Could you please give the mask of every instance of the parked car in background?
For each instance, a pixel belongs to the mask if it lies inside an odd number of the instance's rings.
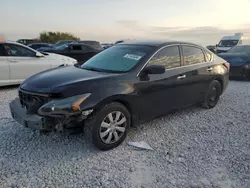
[[[93,48],[94,49],[99,50],[103,50],[103,48],[100,43],[101,42],[95,41],[87,40],[84,40],[80,41],[75,42],[77,43],[84,44],[89,46]]]
[[[68,44],[74,42],[73,40],[61,40],[51,46],[43,47],[36,49],[41,52],[50,50],[56,48],[65,44]]]
[[[20,39],[15,42],[20,43],[25,45],[28,45],[38,41],[38,39]]]
[[[45,52],[47,52],[59,54],[63,55],[76,59],[78,63],[77,66],[79,66],[92,57],[104,49],[93,48],[92,46],[84,44],[85,43],[71,43],[69,44],[65,44],[54,48],[49,50],[45,50]]]
[[[214,53],[216,53],[216,46],[214,45],[209,45],[205,47],[207,48],[207,49]]]
[[[28,47],[24,45],[14,42],[9,42],[5,41],[0,43],[0,86],[13,85],[19,84],[25,79],[37,73],[53,68],[60,66],[67,65],[72,65],[76,64],[76,60],[65,56],[54,54],[48,54],[50,53],[43,54]]]
[[[238,45],[233,47],[227,52],[218,54],[220,57],[224,59],[230,63],[230,76],[232,77],[236,77],[244,79],[250,79],[250,44],[248,44],[243,45]]]
[[[222,38],[219,43],[220,44],[216,45],[216,52],[219,53],[224,53],[228,51],[228,50],[234,46],[239,45],[237,44],[242,44],[243,40],[243,33],[235,33],[234,35],[230,36],[226,36],[222,37]]]
[[[48,48],[53,47],[53,44],[43,43],[33,43],[31,44],[30,44],[27,46],[35,50],[36,50],[43,47],[50,47]]]
[[[198,45],[185,42],[165,41],[128,41],[116,45],[99,53],[89,60],[79,68],[72,66],[59,68],[56,70],[51,70],[40,73],[28,79],[20,86],[19,93],[19,97],[10,103],[11,114],[16,121],[29,128],[48,131],[59,131],[85,126],[87,137],[91,138],[95,146],[102,150],[108,150],[118,146],[125,138],[128,130],[131,125],[146,121],[159,116],[164,115],[171,110],[180,108],[195,104],[201,104],[206,108],[214,108],[218,102],[220,97],[227,87],[229,66],[226,61],[212,53],[208,50]]]
[[[119,40],[115,42],[114,45],[124,42],[124,40]]]
[[[102,43],[101,46],[105,49],[106,49],[110,47],[114,45],[111,43]]]

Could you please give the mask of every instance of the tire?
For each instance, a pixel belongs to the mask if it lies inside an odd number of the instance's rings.
[[[118,146],[123,142],[126,137],[128,128],[130,127],[131,123],[131,116],[129,112],[125,106],[120,103],[114,102],[113,102],[106,105],[100,109],[95,112],[92,116],[88,118],[85,124],[85,136],[88,137],[95,147],[103,151],[112,149]],[[119,119],[116,120],[116,118],[119,114]],[[110,120],[110,114],[112,114],[112,118]],[[116,122],[121,125],[118,125],[114,122]],[[113,122],[109,121],[113,119]],[[123,123],[121,123],[125,120],[127,120]]]
[[[220,98],[221,92],[222,94],[222,90],[221,86],[222,87],[219,81],[215,80],[213,80],[209,85],[207,92],[206,91],[204,102],[202,103],[202,107],[208,109],[214,108],[217,104]]]

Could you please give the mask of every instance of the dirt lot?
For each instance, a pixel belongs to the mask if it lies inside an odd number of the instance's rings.
[[[113,150],[105,152],[98,151],[89,143],[85,142],[84,134],[68,136],[51,134],[47,136],[34,132],[19,125],[10,117],[8,104],[17,94],[16,88],[8,88],[0,89],[0,169],[0,187],[68,187],[99,187],[116,188],[121,187],[142,188],[164,187],[197,188],[205,187],[228,188],[250,188],[250,82],[244,82],[230,81],[228,88],[222,97],[217,107],[207,110],[197,107],[191,107],[141,125],[130,130],[127,140],[119,147]],[[127,141],[140,141],[145,140],[156,151],[148,151],[136,150],[127,145]]]

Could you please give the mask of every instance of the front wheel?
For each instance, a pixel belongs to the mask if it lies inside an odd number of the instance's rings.
[[[216,80],[213,80],[209,85],[207,92],[206,91],[204,102],[202,104],[203,107],[208,109],[212,108],[216,106],[220,98],[220,96],[222,92],[222,90],[220,82]]]
[[[129,112],[125,106],[119,103],[115,102],[108,104],[96,112],[94,113],[92,117],[89,117],[92,119],[91,123],[87,125],[87,130],[92,130],[86,134],[91,134],[91,139],[93,143],[98,149],[103,150],[108,150],[112,149],[116,147],[122,143],[126,137],[128,128],[130,127],[131,121],[131,116]]]

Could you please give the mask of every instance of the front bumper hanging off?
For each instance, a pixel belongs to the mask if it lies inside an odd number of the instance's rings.
[[[51,130],[53,126],[50,121],[46,121],[48,120],[44,117],[36,114],[27,114],[27,112],[25,108],[21,105],[19,98],[14,99],[16,100],[11,101],[10,105],[10,111],[12,116],[17,122],[25,127],[30,128],[36,130]]]

